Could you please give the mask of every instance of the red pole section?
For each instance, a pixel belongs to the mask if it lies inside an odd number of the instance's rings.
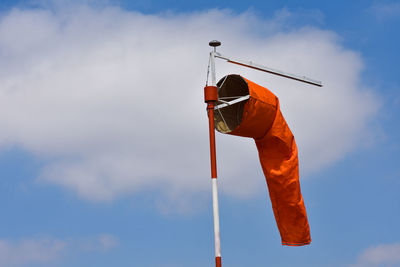
[[[217,267],[221,267],[222,266],[221,263],[221,257],[217,257],[215,258],[216,266]]]
[[[214,108],[215,104],[213,103],[208,103],[207,108],[208,112],[209,124],[209,130],[210,146],[210,150],[211,170],[211,178],[217,178],[217,174],[216,157],[216,146],[215,142],[214,117]]]
[[[210,149],[211,171],[211,178],[217,178],[217,172],[216,155],[215,134],[214,115],[214,111],[215,103],[218,99],[217,88],[216,86],[207,86],[204,88],[205,98],[205,102],[207,103],[207,107],[209,123],[209,127]]]
[[[221,267],[221,251],[220,240],[219,217],[218,199],[217,180],[217,173],[216,154],[215,135],[214,114],[214,110],[215,104],[218,99],[217,86],[206,86],[204,89],[205,97],[205,101],[207,104],[207,110],[209,122],[210,153],[211,167],[211,174],[213,202],[214,228],[215,254],[215,261],[216,267]]]

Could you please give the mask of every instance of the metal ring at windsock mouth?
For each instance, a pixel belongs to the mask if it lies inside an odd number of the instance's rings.
[[[218,104],[228,103],[228,102],[238,98],[248,96],[249,94],[249,89],[246,80],[239,75],[235,74],[231,74],[224,77],[217,83],[218,89]],[[228,133],[234,130],[241,122],[245,103],[247,102],[247,98],[246,101],[242,101],[232,104],[226,105],[224,108],[216,109],[215,116],[215,126],[216,130],[222,133]]]

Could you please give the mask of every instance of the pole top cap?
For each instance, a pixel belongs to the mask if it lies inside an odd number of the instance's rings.
[[[217,40],[213,40],[209,42],[209,46],[216,47],[221,45],[221,42]]]

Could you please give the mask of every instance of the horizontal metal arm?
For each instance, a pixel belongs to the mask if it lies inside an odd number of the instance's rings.
[[[250,61],[244,61],[239,59],[235,59],[229,58],[217,52],[214,52],[214,56],[228,61],[228,62],[255,69],[280,76],[291,79],[306,83],[317,86],[322,87],[322,82],[303,76],[288,73],[278,70],[261,65],[254,63]]]
[[[244,96],[243,96],[228,102],[226,101],[224,101],[225,103],[218,105],[214,107],[214,110],[220,109],[234,104],[244,101],[250,98],[250,96],[248,95]]]

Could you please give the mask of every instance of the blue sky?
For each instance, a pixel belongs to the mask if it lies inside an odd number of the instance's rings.
[[[400,266],[400,200],[399,127],[400,101],[398,68],[400,40],[400,2],[396,1],[251,1],[122,1],[1,1],[0,6],[0,251],[0,266],[213,266],[213,236],[207,141],[207,123],[202,94],[206,73],[209,40],[219,38],[222,42],[221,51],[264,64],[321,79],[326,86],[316,89],[217,62],[217,78],[231,72],[240,73],[274,91],[280,98],[283,111],[299,145],[302,191],[308,213],[313,243],[305,247],[282,247],[254,144],[248,140],[217,134],[217,144],[220,184],[221,239],[223,266]]]

